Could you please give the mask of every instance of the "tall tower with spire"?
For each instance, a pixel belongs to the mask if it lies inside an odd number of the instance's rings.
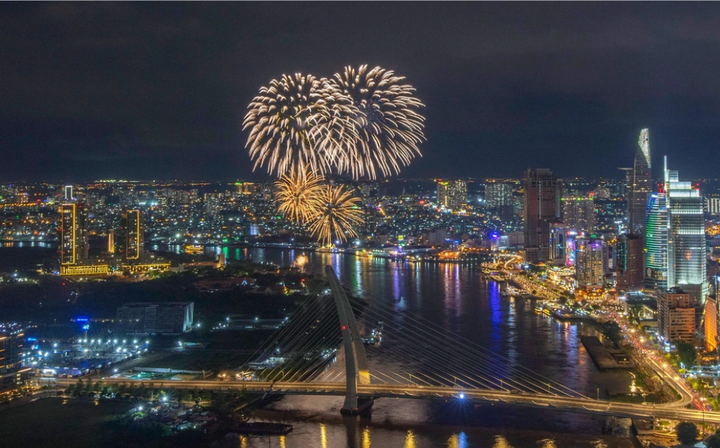
[[[641,131],[638,142],[638,148],[636,152],[631,178],[632,183],[628,187],[627,191],[628,199],[627,203],[628,211],[628,232],[644,236],[647,219],[647,213],[648,201],[652,192],[651,173],[651,163],[649,141],[649,129],[646,128]]]

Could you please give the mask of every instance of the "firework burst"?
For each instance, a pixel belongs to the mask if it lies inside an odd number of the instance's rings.
[[[418,113],[419,108],[424,106],[420,100],[414,96],[415,89],[411,85],[403,84],[404,77],[396,76],[393,71],[377,67],[368,71],[367,65],[362,65],[357,69],[347,66],[343,73],[337,73],[331,80],[323,80],[325,85],[331,85],[345,97],[358,112],[352,116],[358,138],[349,145],[347,140],[335,141],[335,150],[337,154],[335,167],[340,173],[347,172],[357,179],[365,175],[374,180],[379,172],[384,176],[399,173],[401,166],[407,166],[416,155],[421,155],[418,146],[424,139],[424,117]],[[348,107],[345,112],[352,113],[353,109]]]
[[[309,221],[309,230],[314,237],[324,244],[332,244],[334,237],[343,242],[349,237],[356,237],[357,233],[354,228],[364,223],[359,198],[353,196],[352,191],[344,191],[342,186],[323,185],[320,197],[320,205],[314,210],[314,214]]]
[[[307,222],[316,212],[315,212],[322,204],[320,199],[323,188],[322,183],[324,179],[320,176],[315,175],[311,170],[299,171],[291,169],[289,173],[283,175],[280,179],[275,182],[276,189],[275,194],[275,198],[278,205],[278,211],[290,220],[299,223]]]
[[[285,74],[278,80],[272,79],[269,85],[261,88],[258,95],[251,101],[243,122],[243,130],[251,129],[246,144],[255,169],[266,166],[268,173],[275,174],[279,177],[295,168],[299,172],[309,168],[321,174],[331,170],[333,165],[337,165],[339,147],[347,145],[343,142],[355,140],[355,128],[352,124],[352,117],[356,112],[351,102],[340,95],[336,88],[325,82],[321,82],[311,75],[296,74],[291,76]]]

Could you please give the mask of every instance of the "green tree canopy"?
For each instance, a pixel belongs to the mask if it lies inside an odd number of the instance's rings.
[[[684,363],[685,368],[689,368],[694,365],[697,357],[697,351],[694,345],[686,342],[682,342],[678,341],[676,344],[679,358],[680,362]]]
[[[698,431],[697,427],[694,423],[688,422],[682,422],[676,427],[676,431],[677,439],[683,444],[688,445],[692,445],[697,439],[698,435]]]

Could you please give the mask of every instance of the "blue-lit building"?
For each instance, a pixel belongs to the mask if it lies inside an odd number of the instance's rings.
[[[645,287],[649,289],[667,289],[668,285],[668,224],[666,198],[665,193],[653,193],[648,203],[645,245],[646,251],[646,264]]]

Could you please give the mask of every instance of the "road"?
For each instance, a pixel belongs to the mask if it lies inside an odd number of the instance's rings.
[[[462,390],[458,388],[393,384],[358,385],[358,394],[378,397],[431,399],[453,399],[471,402],[550,409],[565,411],[638,418],[649,418],[653,417],[676,420],[715,423],[720,424],[720,412],[715,412],[681,408],[682,402],[653,405],[619,403],[588,398],[577,398],[546,394],[517,394],[505,391],[489,390]],[[345,395],[346,389],[345,383],[254,382],[193,380],[189,381],[138,381],[107,378],[103,382],[121,384],[141,383],[158,388],[169,387],[189,389],[222,390],[244,389],[258,393],[309,395]],[[57,385],[65,387],[75,383],[78,379],[56,379]]]

